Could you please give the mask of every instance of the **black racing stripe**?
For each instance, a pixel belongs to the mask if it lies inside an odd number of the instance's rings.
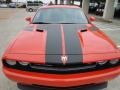
[[[39,26],[38,25],[38,29],[42,30],[40,29],[47,30],[47,34],[46,49],[46,64],[62,64],[61,60],[62,50],[62,44],[61,46],[62,42],[61,37],[61,32],[60,25],[56,24],[43,24]]]
[[[78,32],[80,29],[84,29],[85,27],[85,25],[73,24],[69,25],[71,24],[65,24],[67,25],[63,25],[64,29],[65,41],[66,49],[66,53],[68,57],[68,59],[67,64],[71,64],[82,63],[83,61],[82,51],[82,47],[81,47],[79,38],[78,33]]]

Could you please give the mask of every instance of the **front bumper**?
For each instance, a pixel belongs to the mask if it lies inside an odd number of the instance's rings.
[[[30,72],[24,71],[13,69],[8,68],[4,66],[3,69],[4,72],[6,76],[10,79],[18,82],[19,83],[27,84],[32,85],[41,85],[45,86],[58,87],[70,87],[83,85],[90,84],[95,84],[107,81],[112,79],[116,77],[120,74],[120,66],[119,66],[112,68],[96,71],[87,72],[83,73],[69,74],[65,74],[61,75],[57,74],[52,74],[42,73]]]

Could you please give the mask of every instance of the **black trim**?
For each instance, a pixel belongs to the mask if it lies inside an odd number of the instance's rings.
[[[96,90],[101,90],[107,87],[107,82],[105,82],[97,84],[95,83],[88,84],[86,85],[74,86],[70,87],[72,86],[66,87],[59,87],[53,86],[55,87],[51,86],[46,86],[33,84],[31,85],[26,85],[18,83],[19,84],[17,84],[19,89],[24,90],[94,90],[98,89]]]
[[[24,66],[20,65],[17,61],[17,64],[15,66],[11,66],[6,63],[4,59],[3,61],[3,65],[6,67],[20,70],[24,71],[33,72],[43,73],[58,74],[70,74],[81,73],[90,72],[94,71],[103,70],[116,67],[119,66],[120,66],[120,62],[115,65],[111,65],[110,63],[106,63],[105,65],[99,65],[95,63],[91,64],[81,64],[69,65],[63,66],[65,65],[47,65],[33,64],[29,64],[28,66]]]

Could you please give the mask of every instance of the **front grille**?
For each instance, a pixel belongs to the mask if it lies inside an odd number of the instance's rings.
[[[67,66],[63,66],[65,65],[60,66],[58,65],[59,66],[53,65],[44,65],[34,64],[30,64],[30,68],[32,68],[34,70],[42,72],[40,71],[44,72],[49,73],[60,73],[64,74],[69,73],[84,72],[86,69],[87,71],[95,68],[96,66],[96,64],[85,64],[77,65],[73,65],[69,66],[71,65]]]
[[[67,74],[80,73],[92,71],[101,70],[115,67],[120,65],[120,62],[115,65],[111,65],[110,63],[106,63],[105,65],[101,65],[101,66],[96,63],[90,64],[80,64],[66,65],[46,65],[36,64],[32,63],[27,66],[24,66],[20,65],[17,61],[17,64],[13,66],[8,65],[5,61],[4,59],[3,62],[4,66],[11,68],[20,70],[25,71],[33,72],[44,73],[60,74]]]

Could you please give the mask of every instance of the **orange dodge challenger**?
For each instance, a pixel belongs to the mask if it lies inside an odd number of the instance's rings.
[[[60,5],[52,5],[50,6],[44,6],[40,8],[39,8],[37,12],[33,18],[29,17],[26,18],[27,21],[29,21],[29,25],[22,30],[19,34],[10,44],[7,49],[2,58],[3,67],[3,71],[6,76],[10,79],[15,81],[19,83],[30,85],[37,85],[55,87],[72,87],[84,85],[89,84],[96,84],[106,82],[109,80],[113,79],[119,75],[120,73],[120,51],[110,38],[104,34],[101,30],[91,23],[96,18],[92,17],[88,19],[80,8],[76,6]]]

